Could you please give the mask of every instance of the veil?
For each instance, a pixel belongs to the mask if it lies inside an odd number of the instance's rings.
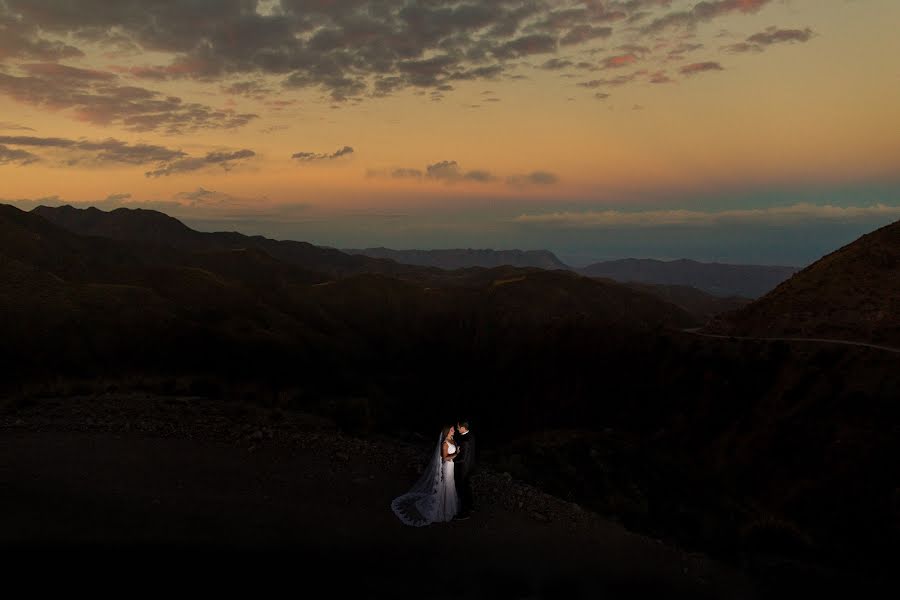
[[[441,431],[433,454],[422,475],[412,488],[405,494],[394,499],[391,504],[391,508],[396,515],[404,524],[419,527],[427,525],[435,521],[435,511],[437,507],[438,491],[442,483],[443,475],[441,449],[444,437]]]

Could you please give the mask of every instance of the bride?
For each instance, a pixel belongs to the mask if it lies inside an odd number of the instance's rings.
[[[392,500],[391,509],[405,525],[421,527],[432,523],[452,520],[458,511],[458,501],[454,478],[454,460],[458,454],[457,447],[453,442],[454,426],[443,428],[434,453],[421,478],[407,493]]]

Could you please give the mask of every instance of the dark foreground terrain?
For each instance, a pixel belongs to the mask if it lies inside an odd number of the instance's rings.
[[[452,584],[463,568],[467,590],[476,598],[579,597],[754,598],[752,583],[735,569],[641,536],[485,467],[475,481],[480,508],[471,520],[417,529],[401,526],[389,509],[390,500],[414,482],[427,445],[403,443],[383,438],[357,439],[340,434],[327,420],[293,413],[284,415],[193,398],[111,395],[103,397],[46,399],[6,414],[0,422],[0,540],[7,555],[5,564],[54,562],[108,570],[111,577],[123,566],[129,572],[148,556],[198,567],[214,560],[215,570],[237,568],[236,577],[265,570],[264,581],[291,577],[299,587],[331,580],[333,594],[349,585],[372,597],[416,590],[430,598],[453,595]]]
[[[299,578],[341,567],[337,581],[371,585],[380,596],[390,580],[450,581],[462,565],[475,567],[471,588],[486,596],[525,597],[559,589],[564,597],[656,590],[672,595],[733,597],[747,588],[738,580],[683,580],[683,564],[647,558],[617,542],[608,521],[595,532],[564,510],[541,505],[543,495],[509,482],[479,489],[501,508],[475,519],[422,534],[399,529],[387,509],[389,499],[409,487],[439,425],[463,414],[480,431],[479,453],[497,472],[526,483],[591,512],[664,545],[702,553],[747,574],[763,596],[859,594],[900,573],[900,470],[900,375],[894,341],[900,238],[895,225],[876,231],[811,266],[762,299],[732,313],[688,289],[669,286],[666,294],[566,272],[508,267],[446,271],[351,255],[298,242],[281,242],[232,233],[204,234],[153,211],[61,211],[66,229],[35,214],[0,205],[0,409],[3,448],[0,465],[0,536],[13,551],[2,567],[39,566],[46,547],[63,548],[58,556],[111,572],[177,555],[182,566],[210,562],[228,575],[251,572],[250,563]],[[299,414],[316,414],[334,424],[304,438],[316,427],[291,425]],[[232,560],[213,550],[222,546],[253,552]],[[145,559],[119,549],[137,545]],[[712,313],[717,316],[700,331],[694,329]]]
[[[0,420],[0,545],[6,567],[69,569],[73,574],[103,567],[108,582],[118,575],[148,577],[146,585],[158,585],[174,574],[213,578],[203,586],[251,581],[255,587],[284,582],[308,588],[325,584],[330,595],[351,589],[365,597],[393,596],[407,589],[433,597],[452,597],[460,580],[471,597],[500,598],[725,598],[786,597],[810,593],[880,593],[881,585],[832,573],[786,569],[784,565],[729,565],[632,532],[584,508],[549,495],[485,464],[474,478],[479,507],[471,520],[414,529],[402,526],[388,509],[391,498],[405,491],[416,478],[431,444],[413,436],[407,442],[380,435],[363,439],[343,434],[328,418],[202,398],[114,392],[100,395],[7,402]]]

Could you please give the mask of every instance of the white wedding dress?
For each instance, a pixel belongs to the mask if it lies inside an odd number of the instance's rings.
[[[458,513],[458,500],[454,478],[454,464],[452,460],[444,461],[441,456],[441,448],[443,441],[443,435],[438,442],[436,450],[422,476],[409,492],[393,500],[391,507],[396,516],[406,525],[421,527],[432,523],[450,521]],[[456,451],[456,446],[450,442],[447,453],[452,454]]]

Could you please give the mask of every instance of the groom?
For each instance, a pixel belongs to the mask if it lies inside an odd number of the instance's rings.
[[[474,436],[469,429],[469,422],[460,420],[457,424],[454,436],[454,443],[458,449],[459,455],[454,462],[455,467],[455,483],[460,503],[460,510],[456,518],[462,520],[469,518],[474,507],[474,499],[471,484],[471,477],[475,464],[475,441]]]

